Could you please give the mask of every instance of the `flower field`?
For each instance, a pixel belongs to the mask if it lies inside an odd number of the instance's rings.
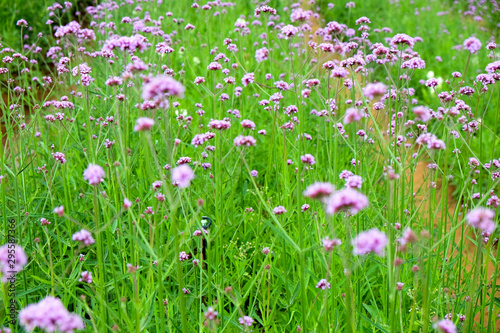
[[[43,10],[6,10],[0,42],[1,123],[0,174],[0,333],[25,332],[466,332],[494,333],[500,331],[500,262],[498,216],[500,183],[500,50],[500,3],[495,0],[449,0],[279,1],[118,0],[54,2],[36,2]]]

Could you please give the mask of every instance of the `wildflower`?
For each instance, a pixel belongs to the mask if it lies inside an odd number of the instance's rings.
[[[344,124],[348,124],[352,122],[361,120],[365,115],[362,111],[355,108],[348,108],[346,111],[344,119]]]
[[[234,145],[237,146],[255,146],[256,144],[256,139],[251,136],[246,136],[240,135],[234,139]]]
[[[329,237],[325,237],[322,241],[322,244],[326,252],[330,252],[331,251],[337,246],[341,245],[342,243],[340,239],[331,239],[330,241]]]
[[[239,318],[239,323],[244,326],[252,326],[252,325],[254,321],[251,317],[247,316],[242,316],[244,317]]]
[[[400,245],[404,246],[405,245],[408,243],[416,243],[418,239],[417,238],[416,236],[410,228],[405,228],[403,231],[403,237],[400,239],[399,240]]]
[[[330,283],[328,283],[326,279],[322,279],[317,283],[316,288],[324,290],[326,289],[330,289],[331,286]]]
[[[136,120],[136,124],[134,127],[134,131],[141,131],[150,130],[155,123],[154,120],[146,117],[141,117]]]
[[[256,61],[260,63],[261,62],[268,59],[269,51],[266,47],[262,47],[264,48],[258,49],[256,50],[255,55]]]
[[[10,275],[11,277],[11,272],[20,272],[27,263],[27,257],[22,247],[19,245],[13,243],[9,243],[0,247],[0,270],[2,277],[2,282],[6,282]]]
[[[172,181],[180,188],[184,188],[189,187],[191,180],[193,180],[195,176],[195,175],[193,171],[190,166],[186,164],[182,164],[172,170]]]
[[[351,176],[346,179],[346,184],[344,185],[348,188],[361,188],[363,181],[362,177],[360,176],[355,175]]]
[[[464,48],[473,54],[480,50],[482,46],[482,44],[479,39],[478,39],[475,37],[470,37],[465,40],[463,44]]]
[[[252,177],[258,177],[258,171],[254,170],[253,169],[250,173]]]
[[[170,96],[177,96],[182,98],[184,96],[185,88],[183,85],[171,77],[167,75],[159,75],[149,80],[149,82],[143,85],[142,99],[147,100],[155,100],[164,99],[165,95]]]
[[[405,284],[401,282],[397,282],[397,290],[402,290],[404,285]]]
[[[321,199],[330,196],[333,192],[335,188],[332,184],[325,182],[326,183],[319,182],[317,182],[307,187],[305,191],[304,190],[303,195],[312,199]]]
[[[447,319],[443,319],[434,324],[433,326],[435,329],[439,329],[441,332],[446,333],[456,333],[457,331],[457,329],[455,325],[452,320]]]
[[[415,115],[420,118],[421,121],[425,123],[426,122],[432,118],[431,110],[428,108],[424,106],[417,106],[412,110]]]
[[[30,304],[19,312],[19,321],[20,323],[26,331],[32,331],[36,328],[42,329],[48,332],[52,332],[56,331],[66,333],[71,333],[75,330],[81,330],[85,328],[85,324],[80,316],[71,313],[65,308],[60,299],[50,296],[48,296],[39,302],[34,304]]]
[[[209,320],[213,320],[217,317],[218,313],[217,311],[213,311],[215,310],[211,307],[208,307],[207,312],[204,313],[206,319]]]
[[[301,156],[301,161],[305,164],[311,165],[311,166],[315,164],[316,163],[315,160],[314,156],[310,154],[304,154],[306,155]]]
[[[132,206],[132,202],[129,199],[125,198],[124,197],[124,202],[123,207],[124,209],[128,209]]]
[[[345,210],[349,211],[353,215],[358,213],[361,210],[367,207],[369,203],[367,197],[363,194],[352,189],[348,188],[336,192],[328,199],[327,203],[326,212],[331,215],[340,211]]]
[[[252,83],[256,80],[255,79],[254,73],[247,73],[243,76],[242,80],[242,83],[245,87],[249,85],[248,84]]]
[[[267,255],[268,253],[269,255],[270,251],[269,247],[265,247],[262,249],[262,253]]]
[[[85,170],[83,176],[84,176],[84,180],[88,180],[89,181],[89,185],[97,185],[102,182],[104,177],[105,177],[105,173],[102,167],[98,165],[94,164],[89,164],[88,168]]]
[[[405,44],[409,46],[412,49],[415,43],[415,39],[405,34],[396,34],[391,40],[390,44],[396,46],[400,44]]]
[[[84,229],[83,229],[78,232],[74,233],[72,237],[72,240],[77,241],[79,241],[83,243],[87,246],[88,246],[95,243],[95,241],[92,236],[90,232]]]
[[[274,208],[273,209],[273,213],[276,215],[280,215],[286,213],[287,211],[284,206],[278,206]]]
[[[479,229],[485,232],[492,233],[495,229],[495,225],[494,221],[495,211],[490,209],[481,207],[478,207],[473,210],[469,212],[466,216],[467,223],[474,228]]]
[[[285,25],[281,30],[281,32],[285,37],[287,39],[294,36],[294,35],[298,33],[298,28],[292,25]]]
[[[53,212],[61,217],[63,217],[64,213],[64,206],[61,205],[61,206],[54,208]]]
[[[189,259],[189,255],[184,251],[183,251],[179,253],[179,260],[182,262],[188,259]]]
[[[246,119],[244,119],[241,123],[242,127],[248,129],[254,130],[256,125],[255,124],[253,121]]]
[[[66,161],[65,155],[64,154],[60,152],[57,152],[52,155],[54,159],[58,161],[62,164],[64,164]]]
[[[369,83],[364,87],[362,89],[364,95],[369,99],[374,99],[376,95],[384,95],[387,91],[387,86],[380,82],[376,83]]]
[[[353,255],[364,255],[373,252],[380,256],[383,256],[383,251],[386,246],[388,242],[387,236],[382,232],[375,228],[367,231],[362,232],[352,240],[353,250]]]
[[[91,272],[85,271],[81,273],[81,279],[80,277],[79,282],[85,282],[89,284],[92,283],[92,277]]]

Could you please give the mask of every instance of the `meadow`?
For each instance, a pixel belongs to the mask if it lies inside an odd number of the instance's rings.
[[[0,45],[1,136],[0,161],[0,333],[29,332],[471,332],[491,333],[500,331],[500,262],[498,217],[500,170],[499,143],[500,81],[500,3],[495,0],[470,0],[258,1],[117,0],[53,2],[46,1],[4,2]]]

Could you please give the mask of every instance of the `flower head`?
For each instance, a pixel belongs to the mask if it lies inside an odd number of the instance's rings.
[[[83,176],[84,176],[84,180],[88,180],[89,181],[89,185],[97,185],[102,182],[104,177],[105,177],[105,173],[102,167],[98,165],[94,164],[89,164],[88,168],[85,170]]]
[[[361,210],[367,207],[369,203],[367,197],[363,194],[353,189],[349,188],[346,188],[336,192],[328,199],[327,204],[326,210],[327,214],[333,214],[343,210],[348,210],[352,215],[357,214]]]
[[[479,229],[485,232],[491,233],[495,230],[495,226],[494,219],[495,214],[494,210],[482,207],[478,207],[473,210],[469,212],[466,216],[467,223],[474,228]]]
[[[367,231],[361,232],[357,237],[352,240],[353,250],[353,255],[364,255],[373,252],[380,256],[383,256],[383,251],[386,246],[388,242],[387,236],[382,232],[375,228]]]
[[[195,175],[193,171],[189,165],[185,164],[181,164],[181,165],[177,167],[172,170],[172,181],[180,188],[185,188],[189,186],[190,185],[190,181],[194,179]]]

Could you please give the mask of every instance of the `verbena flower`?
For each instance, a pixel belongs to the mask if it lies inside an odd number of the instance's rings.
[[[384,256],[384,250],[388,242],[387,236],[382,232],[375,228],[367,231],[362,232],[352,240],[353,250],[353,255],[364,255],[368,254],[372,252],[380,256]]]

